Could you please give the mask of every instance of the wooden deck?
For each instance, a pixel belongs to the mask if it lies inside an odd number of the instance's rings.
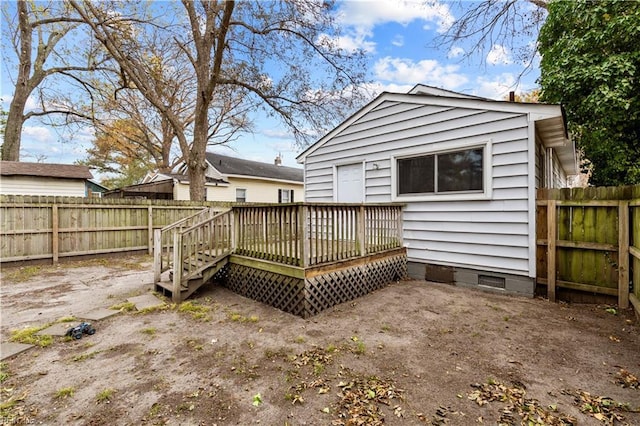
[[[214,214],[204,212],[156,232],[154,257],[156,289],[170,292],[175,303],[183,300],[212,278],[240,294],[306,318],[336,304],[361,296],[406,275],[406,252],[402,243],[402,205],[396,204],[365,205],[359,204],[323,204],[294,203],[236,206],[224,213]],[[163,280],[163,273],[172,268],[171,280]]]

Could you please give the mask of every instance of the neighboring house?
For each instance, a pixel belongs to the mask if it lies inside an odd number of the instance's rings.
[[[87,197],[92,197],[101,198],[103,194],[104,193],[108,191],[109,189],[102,185],[92,180],[87,180],[86,183],[86,187]]]
[[[88,167],[79,165],[59,164],[35,163],[0,161],[0,195],[33,195],[56,196],[69,196],[84,197],[88,196],[89,182],[93,177]]]
[[[533,296],[536,273],[536,187],[564,187],[568,175],[577,173],[575,148],[567,136],[563,111],[559,105],[529,104],[490,100],[419,85],[406,94],[383,93],[298,156],[297,160],[305,165],[305,200],[309,202],[400,202],[406,204],[403,215],[403,240],[408,249],[409,272],[412,277],[471,286],[482,285]]]
[[[207,164],[205,188],[206,192],[206,201],[247,202],[262,203],[283,203],[303,200],[303,170],[299,168],[286,167],[281,165],[280,157],[276,158],[274,164],[252,161],[207,152],[206,157]],[[133,197],[162,198],[180,200],[189,200],[189,180],[184,166],[178,169],[180,173],[162,173],[158,172],[150,173],[145,177],[142,184],[122,188],[108,192],[105,196],[111,197],[116,196]]]

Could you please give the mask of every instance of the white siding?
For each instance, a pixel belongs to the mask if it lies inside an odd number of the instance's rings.
[[[211,201],[236,202],[236,188],[246,189],[247,202],[274,203],[278,203],[278,189],[294,190],[294,201],[302,201],[304,193],[302,183],[298,184],[258,179],[228,178],[229,185],[225,186],[206,186],[206,200]],[[180,200],[190,200],[189,185],[179,183],[175,187],[174,192],[174,196],[178,196]]]
[[[365,161],[365,202],[391,202],[392,196],[391,157],[422,151],[449,150],[465,144],[491,142],[491,199],[467,201],[413,201],[408,203],[404,211],[404,238],[410,260],[515,274],[525,276],[534,276],[529,260],[529,186],[528,161],[533,161],[528,152],[529,122],[526,114],[520,113],[399,103],[384,102],[319,147],[305,158],[305,186],[306,200],[312,202],[334,201],[333,186],[333,168],[336,163]]]
[[[81,179],[73,179],[40,177],[15,176],[2,176],[0,179],[0,194],[25,195],[62,196],[66,196],[85,197],[86,193],[85,181]]]

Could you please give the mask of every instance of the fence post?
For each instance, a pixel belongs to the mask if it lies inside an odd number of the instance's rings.
[[[619,211],[618,218],[619,222],[618,243],[618,307],[626,310],[629,306],[629,201],[625,200],[619,200]]]
[[[59,263],[59,222],[58,205],[54,203],[52,206],[52,262],[54,265]]]
[[[148,206],[148,253],[152,255],[154,248],[154,240],[153,219],[153,208],[152,206]]]
[[[556,212],[556,200],[548,200],[547,203],[547,293],[548,299],[552,302],[556,302],[556,237],[557,233]]]
[[[153,248],[154,280],[154,284],[159,282],[161,278],[162,266],[162,244],[161,229],[156,229],[153,233]]]
[[[183,267],[182,262],[182,241],[181,234],[180,230],[174,230],[173,247],[173,268],[172,301],[175,303],[181,303],[181,287],[182,271]]]

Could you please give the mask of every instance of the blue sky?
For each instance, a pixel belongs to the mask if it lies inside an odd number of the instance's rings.
[[[516,61],[506,46],[495,45],[481,57],[476,54],[471,61],[460,59],[469,46],[462,44],[448,50],[430,47],[434,38],[448,27],[461,13],[453,8],[456,4],[444,1],[410,1],[394,0],[358,1],[353,0],[338,4],[337,12],[344,33],[339,42],[344,49],[364,48],[369,58],[369,78],[373,82],[369,90],[372,95],[384,91],[405,92],[418,83],[495,99],[503,99],[509,91],[524,92],[536,87],[535,82],[539,75],[537,65],[515,85],[524,65]],[[35,120],[30,120],[25,125],[23,132],[22,161],[34,161],[40,156],[50,163],[71,163],[84,157],[93,137],[88,129],[76,131],[72,134],[61,132]],[[257,117],[254,134],[244,136],[227,148],[215,147],[210,150],[223,154],[259,161],[272,162],[278,153],[282,154],[284,165],[300,167],[294,159],[301,150],[278,123]],[[4,110],[7,112],[13,89],[12,77],[16,73],[3,62],[0,93]],[[474,7],[474,2],[467,2],[463,7]],[[36,107],[31,100],[29,107]]]

